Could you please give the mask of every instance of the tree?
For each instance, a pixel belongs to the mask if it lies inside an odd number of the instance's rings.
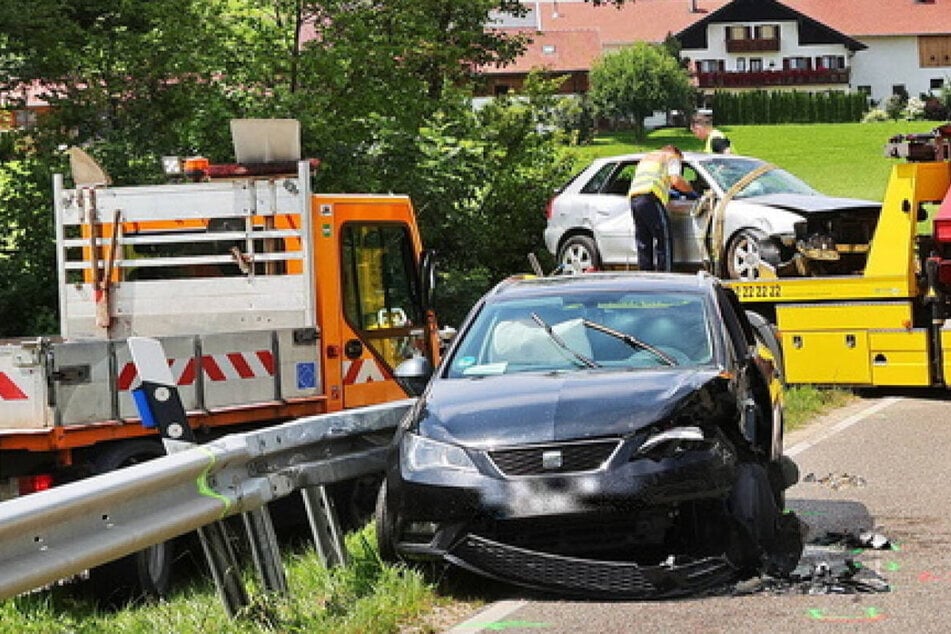
[[[422,231],[457,280],[480,280],[476,295],[501,276],[522,269],[526,252],[540,242],[543,202],[564,173],[541,99],[514,100],[479,114],[472,111],[469,95],[479,66],[510,61],[525,47],[525,37],[484,29],[490,9],[525,11],[517,0],[165,0],[33,0],[24,6],[0,3],[0,93],[22,85],[40,85],[54,110],[27,133],[6,133],[0,147],[0,204],[7,229],[0,244],[0,268],[6,274],[3,296],[14,297],[44,318],[28,323],[20,313],[0,323],[0,335],[35,334],[55,323],[55,284],[51,284],[52,243],[50,173],[65,170],[60,145],[82,145],[103,164],[117,185],[161,180],[160,156],[202,153],[216,163],[231,160],[228,120],[237,117],[294,117],[302,122],[302,152],[322,160],[314,185],[322,191],[405,192],[418,202]],[[448,180],[437,179],[426,169],[439,162]],[[506,223],[526,230],[518,235],[499,230]]]
[[[590,97],[600,115],[613,120],[631,124],[636,138],[644,138],[644,119],[659,110],[683,109],[689,104],[691,89],[688,72],[662,46],[645,43],[638,43],[605,55],[596,61],[590,73]]]

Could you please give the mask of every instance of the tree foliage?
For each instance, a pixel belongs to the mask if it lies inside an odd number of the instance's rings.
[[[512,60],[524,47],[525,38],[484,29],[489,10],[525,11],[516,0],[162,0],[33,0],[22,5],[0,4],[0,92],[12,97],[25,87],[37,88],[53,110],[26,133],[0,133],[0,209],[6,228],[0,262],[5,281],[3,294],[17,297],[39,317],[0,314],[0,335],[48,333],[55,323],[50,175],[66,165],[59,148],[81,144],[102,163],[117,185],[161,180],[160,156],[202,154],[219,163],[233,160],[227,120],[238,117],[292,117],[301,121],[303,152],[322,160],[314,185],[318,191],[405,192],[416,202],[427,246],[436,248],[449,275],[449,290],[477,281],[476,295],[501,276],[523,268],[525,254],[539,245],[545,198],[565,173],[547,119],[552,111],[540,86],[536,97],[502,103],[476,113],[468,101],[478,67]]]
[[[685,108],[689,104],[692,91],[687,71],[681,67],[679,61],[662,46],[641,42],[604,55],[596,61],[590,73],[590,97],[601,116],[632,125],[637,138],[643,137],[645,119],[656,111]]]

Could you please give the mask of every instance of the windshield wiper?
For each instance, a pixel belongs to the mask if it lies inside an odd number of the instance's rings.
[[[597,362],[571,348],[558,334],[554,332],[553,328],[548,324],[536,313],[532,311],[531,317],[539,326],[543,328],[549,337],[561,348],[568,352],[584,365],[589,368],[597,368],[602,367]]]
[[[598,331],[621,340],[634,349],[642,349],[652,354],[665,363],[670,366],[678,365],[677,361],[669,355],[657,348],[633,336],[592,321],[583,318],[582,324],[587,327]]]

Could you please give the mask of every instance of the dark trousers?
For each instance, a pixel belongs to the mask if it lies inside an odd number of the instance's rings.
[[[635,240],[638,269],[646,271],[658,270],[663,271],[672,271],[672,239],[669,222],[665,207],[655,195],[651,194],[634,195],[630,202],[635,230]]]

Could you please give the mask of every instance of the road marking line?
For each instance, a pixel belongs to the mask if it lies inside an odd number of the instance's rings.
[[[528,600],[505,600],[494,603],[484,610],[479,612],[469,619],[454,626],[443,634],[473,634],[490,627],[492,623],[500,621],[528,604]]]
[[[888,397],[883,400],[878,402],[864,410],[846,418],[838,423],[829,430],[810,441],[802,441],[784,452],[787,456],[792,457],[822,442],[895,403],[901,400],[904,397]]]

